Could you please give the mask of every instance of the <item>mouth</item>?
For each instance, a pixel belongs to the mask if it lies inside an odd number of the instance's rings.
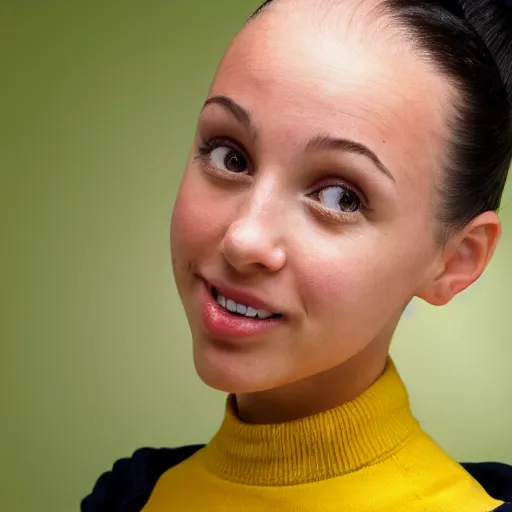
[[[217,303],[220,307],[230,314],[236,317],[240,317],[257,320],[265,320],[283,318],[282,314],[269,311],[262,309],[258,309],[247,304],[240,303],[229,297],[220,294],[218,290],[213,286],[209,286],[209,291],[211,296]]]
[[[234,342],[243,340],[248,341],[252,339],[260,340],[271,331],[285,324],[285,315],[272,310],[272,306],[252,293],[232,288],[228,285],[220,283],[212,283],[202,279],[203,283],[200,293],[201,315],[202,325],[214,339]]]

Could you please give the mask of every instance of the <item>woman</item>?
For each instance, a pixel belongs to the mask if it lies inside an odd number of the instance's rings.
[[[511,498],[506,465],[467,466],[472,475],[443,452],[420,428],[410,412],[407,394],[388,353],[393,333],[407,303],[414,297],[442,306],[477,280],[489,262],[500,237],[501,227],[497,212],[512,154],[512,9],[502,0],[453,2],[437,0],[273,0],[261,7],[231,44],[219,68],[199,119],[197,132],[173,212],[171,238],[173,269],[192,333],[195,367],[206,384],[229,393],[224,423],[209,445],[171,450],[141,450],[99,479],[93,494],[83,501],[83,511],[300,511],[492,511]]]

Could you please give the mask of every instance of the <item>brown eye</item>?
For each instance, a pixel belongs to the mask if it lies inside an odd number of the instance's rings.
[[[355,212],[361,208],[361,200],[357,194],[351,190],[341,185],[330,186],[320,190],[317,194],[319,200],[325,208],[346,213],[351,213]]]
[[[211,163],[217,168],[238,174],[246,172],[248,167],[245,157],[239,152],[227,146],[219,146],[211,151],[210,158]]]

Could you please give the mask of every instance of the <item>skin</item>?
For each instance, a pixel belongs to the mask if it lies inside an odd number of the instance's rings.
[[[353,399],[373,383],[383,371],[391,339],[404,307],[415,296],[437,305],[445,304],[479,277],[489,261],[500,236],[500,219],[490,211],[440,242],[435,214],[436,190],[442,178],[440,163],[444,153],[452,91],[444,80],[394,37],[393,29],[371,15],[372,1],[344,3],[334,11],[333,2],[280,3],[254,18],[233,41],[219,67],[198,123],[197,131],[174,208],[171,226],[172,259],[176,282],[192,332],[195,367],[206,384],[236,395],[240,418],[251,423],[270,423],[293,420],[334,407]],[[200,302],[202,279],[217,279],[269,301],[285,319],[268,333],[246,340],[220,340],[208,334],[201,321]],[[323,137],[354,141],[369,148],[382,164],[382,168],[366,155],[347,150],[346,145],[317,143]],[[334,194],[349,191],[344,205],[362,204],[356,212],[338,212],[338,203],[325,195],[328,187]],[[217,137],[223,139],[221,147],[204,156],[198,149]]]

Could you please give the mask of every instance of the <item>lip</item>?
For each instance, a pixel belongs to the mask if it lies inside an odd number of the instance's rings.
[[[264,310],[274,314],[281,314],[275,307],[252,294],[241,290],[238,290],[218,281],[206,281],[207,287],[214,287],[219,294],[240,304],[252,307],[254,309]]]
[[[282,324],[285,320],[283,316],[277,317],[272,317],[268,319],[257,319],[234,315],[221,306],[212,296],[210,292],[210,283],[203,281],[200,292],[201,314],[201,320],[207,332],[219,339],[229,341],[244,340],[263,335]],[[239,294],[237,299],[243,302]],[[226,293],[226,287],[222,290]],[[261,307],[257,309],[265,309],[267,308]],[[236,300],[233,296],[229,297]]]

